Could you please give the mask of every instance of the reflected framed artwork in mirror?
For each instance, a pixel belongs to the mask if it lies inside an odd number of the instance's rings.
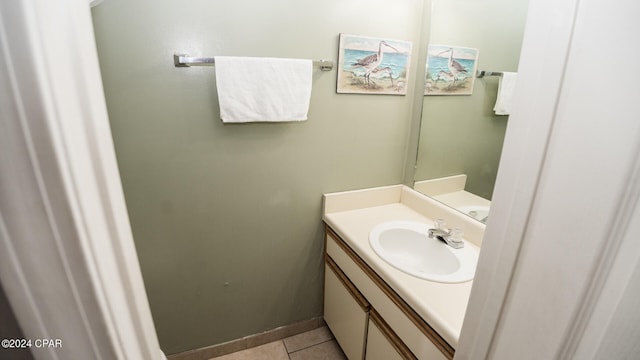
[[[425,83],[425,95],[471,95],[473,91],[478,59],[478,49],[447,45],[440,45],[428,44]]]

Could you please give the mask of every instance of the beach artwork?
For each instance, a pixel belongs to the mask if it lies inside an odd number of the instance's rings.
[[[471,95],[473,91],[478,57],[478,49],[452,46],[448,45],[428,45],[425,86],[425,95]]]
[[[376,38],[344,34],[340,34],[340,40],[338,66],[337,93],[380,94],[406,95],[412,44],[407,41]]]

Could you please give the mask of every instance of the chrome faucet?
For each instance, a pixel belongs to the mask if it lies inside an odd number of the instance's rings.
[[[459,249],[464,247],[464,243],[462,239],[463,230],[459,228],[449,229],[444,229],[445,223],[444,219],[436,219],[434,223],[435,228],[428,229],[428,238],[436,238],[444,242],[449,246],[455,249]]]

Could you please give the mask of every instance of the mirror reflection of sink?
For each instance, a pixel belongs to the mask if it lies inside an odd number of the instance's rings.
[[[490,208],[487,206],[461,206],[456,208],[458,210],[484,223],[487,221],[489,213]]]
[[[442,283],[458,283],[473,280],[477,261],[477,251],[467,243],[460,249],[454,249],[436,238],[428,238],[428,229],[434,226],[431,224],[418,222],[400,221],[393,221],[379,224],[372,229],[369,236],[370,245],[379,257],[392,266],[406,273],[419,278]]]

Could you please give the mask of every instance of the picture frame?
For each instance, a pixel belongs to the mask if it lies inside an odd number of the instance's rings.
[[[374,94],[406,95],[409,75],[409,70],[412,48],[412,43],[408,41],[344,34],[340,34],[337,82],[337,93]]]
[[[479,49],[463,47],[458,46],[429,44],[427,52],[426,74],[424,95],[472,95],[476,76]]]

